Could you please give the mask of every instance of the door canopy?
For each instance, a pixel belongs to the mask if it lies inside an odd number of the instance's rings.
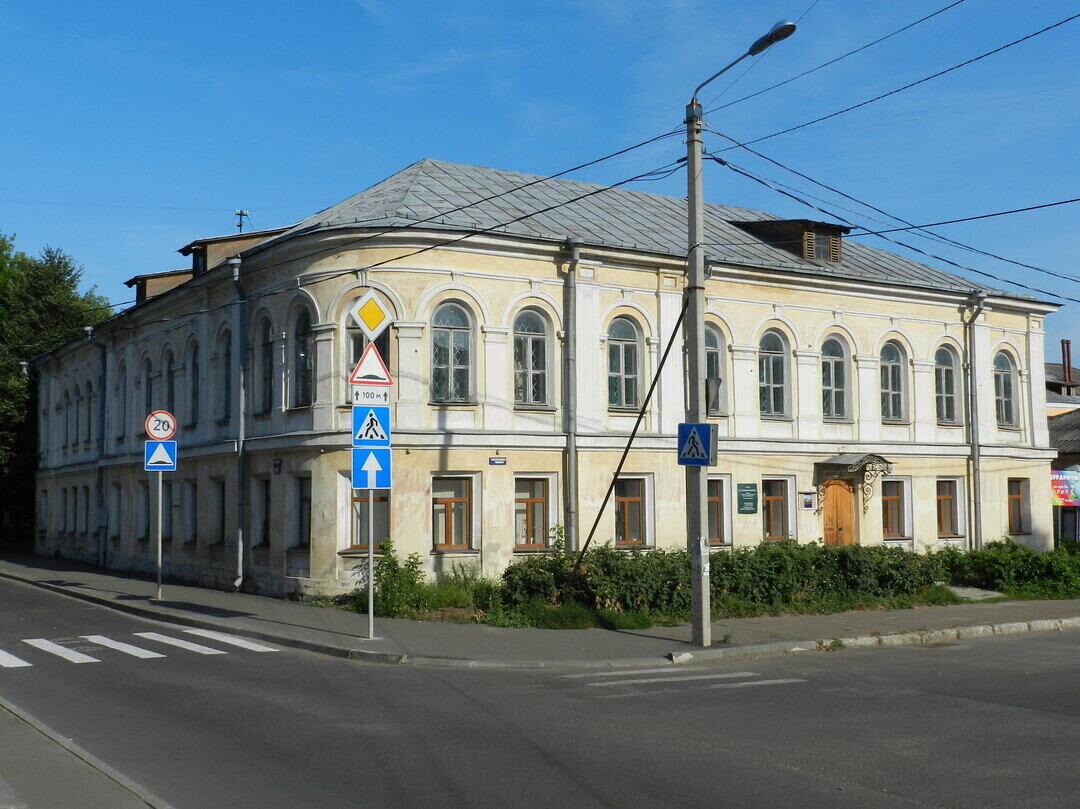
[[[882,476],[892,473],[892,463],[880,455],[848,453],[835,455],[815,463],[815,484],[817,485],[819,505],[824,497],[825,484],[828,480],[839,479],[854,479],[861,491],[863,508],[864,513],[868,511],[870,501],[873,495],[875,481]]]

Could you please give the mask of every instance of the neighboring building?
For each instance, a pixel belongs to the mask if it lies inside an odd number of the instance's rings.
[[[1062,356],[1062,363],[1045,363],[1047,398],[1047,414],[1051,417],[1072,411],[1080,408],[1080,370],[1072,366],[1071,341],[1064,338],[1061,342]]]
[[[216,585],[231,583],[240,571],[263,592],[347,587],[367,544],[367,502],[350,489],[350,411],[345,378],[365,343],[345,313],[370,288],[395,314],[395,324],[377,342],[393,373],[394,489],[377,497],[375,542],[391,537],[399,553],[419,553],[433,574],[464,563],[493,576],[517,556],[544,547],[556,526],[564,526],[571,546],[584,541],[681,311],[685,268],[685,199],[425,160],[289,229],[194,241],[181,251],[194,258],[190,278],[165,291],[142,275],[140,303],[97,327],[91,341],[74,341],[36,360],[42,410],[37,551],[89,559],[120,569],[152,569],[150,478],[142,469],[143,418],[152,409],[167,408],[179,417],[180,464],[162,492],[167,573]],[[710,538],[717,547],[744,547],[775,539],[890,545],[918,550],[1010,535],[1032,547],[1048,548],[1052,540],[1044,369],[1044,318],[1057,306],[1009,293],[975,291],[968,280],[844,239],[842,226],[708,205],[707,333],[710,415],[721,434],[721,462],[709,471]],[[676,426],[684,417],[681,350],[674,350],[663,372],[595,539],[624,548],[685,546],[684,477],[674,452]],[[245,404],[240,404],[240,363],[246,368]],[[968,398],[970,356],[975,396]]]

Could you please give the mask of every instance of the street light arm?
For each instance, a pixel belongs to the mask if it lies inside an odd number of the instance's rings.
[[[699,92],[706,86],[750,55],[750,50],[742,55],[700,84],[695,89],[692,95],[691,106],[696,102]]]

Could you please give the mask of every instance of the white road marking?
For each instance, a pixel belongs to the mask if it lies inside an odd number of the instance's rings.
[[[141,637],[177,647],[189,651],[205,655],[227,654],[227,652],[185,640],[171,637],[154,632],[142,632],[133,634]]]
[[[23,642],[40,649],[65,659],[74,663],[89,663],[100,662],[98,659],[82,653],[57,644],[45,639],[24,639]]]
[[[561,678],[568,679],[574,679],[599,677],[624,676],[642,674],[665,673],[677,671],[702,671],[701,667],[694,669],[688,669],[678,668],[673,664],[669,664],[668,666],[660,668],[638,669],[604,670],[606,671],[560,675]]]
[[[30,667],[32,664],[4,651],[0,650],[0,667]]]
[[[211,630],[199,629],[186,629],[184,632],[209,638],[220,642],[237,646],[251,651],[262,652],[275,652],[279,650],[252,642],[236,636]]]
[[[104,636],[98,635],[85,635],[80,637],[104,647],[116,650],[129,655],[142,659],[161,658],[165,657],[165,655],[138,647],[133,645],[113,640]]]
[[[715,679],[724,679],[759,676],[752,672],[732,672],[728,673],[664,678],[650,678],[591,683],[587,683],[585,687],[610,687],[626,685],[647,684],[665,682],[682,682]]]
[[[708,686],[704,686],[705,689],[734,688],[774,685],[807,682],[805,679],[791,678],[785,679],[777,679],[731,683],[716,684]]]

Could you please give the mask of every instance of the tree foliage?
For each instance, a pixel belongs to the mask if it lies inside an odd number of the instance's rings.
[[[36,257],[16,250],[13,237],[0,234],[0,486],[6,494],[4,523],[25,526],[33,501],[33,478],[36,468],[37,427],[35,418],[36,398],[32,369],[29,377],[21,364],[74,338],[82,336],[84,327],[94,325],[110,315],[107,301],[93,290],[79,292],[83,269],[61,249],[47,247]]]

